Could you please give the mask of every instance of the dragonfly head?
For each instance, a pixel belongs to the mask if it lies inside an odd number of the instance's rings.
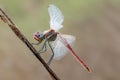
[[[35,31],[33,38],[34,36],[34,39],[40,42],[42,41],[44,36],[42,32],[41,34],[38,30],[36,33]]]

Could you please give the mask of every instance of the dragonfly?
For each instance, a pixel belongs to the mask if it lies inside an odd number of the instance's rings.
[[[60,29],[64,27],[63,26],[62,24],[64,20],[64,15],[63,17],[62,13],[59,8],[57,8],[54,4],[50,4],[52,5],[49,5],[48,11],[50,18],[50,23],[49,21],[50,27],[50,29],[46,30],[43,32],[38,31],[34,33],[34,39],[39,43],[34,43],[34,45],[38,45],[42,43],[43,43],[43,44],[42,48],[38,51],[40,54],[46,52],[47,50],[47,46],[46,48],[47,44],[50,48],[53,54],[51,56],[48,62],[48,66],[50,64],[53,59],[58,60],[65,56],[65,55],[69,50],[75,58],[83,67],[84,68],[89,72],[91,71],[90,69],[83,61],[75,52],[72,48],[72,46],[75,40],[75,37],[71,35],[66,35],[59,32]]]

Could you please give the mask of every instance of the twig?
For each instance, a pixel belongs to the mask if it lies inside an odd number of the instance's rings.
[[[2,14],[0,14],[0,17],[3,22],[8,24],[8,25],[16,35],[18,38],[22,40],[31,51],[35,56],[43,65],[52,77],[54,80],[60,80],[57,76],[52,70],[46,63],[42,58],[37,51],[28,40],[20,31],[13,22],[1,8],[0,9],[0,10]]]

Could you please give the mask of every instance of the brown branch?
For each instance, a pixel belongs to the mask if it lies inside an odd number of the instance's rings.
[[[6,14],[0,7],[1,15],[0,13],[0,17],[3,22],[8,24],[8,25],[16,35],[17,37],[23,41],[23,43],[27,44],[26,45],[31,51],[35,56],[43,65],[52,77],[54,80],[60,80],[57,76],[46,63],[42,58],[37,51],[28,40],[20,31],[13,22]]]

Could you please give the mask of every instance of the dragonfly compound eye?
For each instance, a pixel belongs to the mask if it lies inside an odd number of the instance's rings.
[[[39,34],[39,37],[42,38],[43,38],[44,35],[43,34]]]

